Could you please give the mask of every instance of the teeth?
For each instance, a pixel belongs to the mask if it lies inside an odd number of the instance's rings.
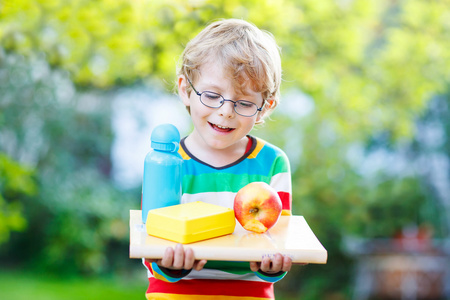
[[[229,127],[222,126],[218,125],[215,125],[219,128],[224,129],[229,129]]]

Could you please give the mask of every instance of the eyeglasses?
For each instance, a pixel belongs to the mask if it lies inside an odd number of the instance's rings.
[[[240,100],[234,101],[229,99],[225,99],[222,95],[214,92],[208,91],[198,92],[193,85],[190,80],[186,77],[191,86],[196,94],[200,97],[200,102],[204,105],[211,108],[218,108],[222,106],[226,101],[231,101],[234,105],[234,111],[241,116],[250,117],[254,116],[257,112],[262,110],[262,107],[258,107],[255,103],[245,100]]]

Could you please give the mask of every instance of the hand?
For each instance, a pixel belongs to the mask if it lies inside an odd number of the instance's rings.
[[[292,261],[290,257],[281,255],[282,254],[278,253],[274,255],[272,259],[269,257],[264,257],[262,261],[260,263],[258,262],[250,262],[250,269],[254,272],[258,272],[256,271],[260,270],[266,273],[273,274],[277,273],[281,271],[286,272],[290,271],[292,265]]]
[[[166,249],[162,259],[144,259],[149,263],[156,262],[160,266],[170,269],[175,269],[179,270],[184,269],[188,270],[193,269],[199,271],[203,268],[207,261],[205,260],[195,260],[193,249],[189,248],[184,249],[181,244],[177,244],[175,248],[169,247]]]

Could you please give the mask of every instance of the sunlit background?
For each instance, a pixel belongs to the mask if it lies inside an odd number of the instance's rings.
[[[201,0],[133,0],[0,0],[0,299],[143,299],[146,288],[146,271],[139,261],[128,259],[129,209],[139,209],[143,160],[150,147],[150,132],[158,123],[174,123],[185,136],[192,128],[188,113],[174,92],[176,64],[185,44],[207,24],[221,18],[242,18],[273,34],[282,50],[283,78],[281,105],[265,124],[254,129],[252,133],[282,148],[292,162],[293,214],[303,215],[328,252],[328,263],[323,265],[294,266],[285,278],[275,285],[276,299],[450,299],[450,0],[390,0],[247,0],[223,1]]]

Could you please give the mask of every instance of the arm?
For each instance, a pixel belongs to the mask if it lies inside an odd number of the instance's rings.
[[[292,188],[290,166],[289,160],[285,154],[280,152],[273,162],[270,174],[271,178],[269,183],[277,192],[281,200],[282,204],[282,215],[292,215]]]

